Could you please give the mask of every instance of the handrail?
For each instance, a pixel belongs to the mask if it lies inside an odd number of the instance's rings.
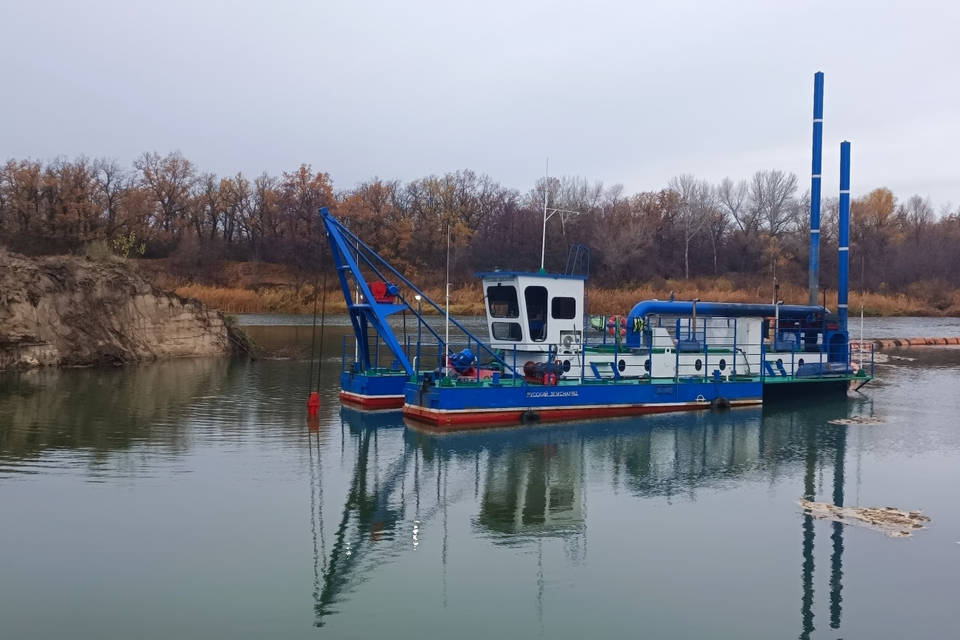
[[[709,381],[717,375],[727,381],[742,379],[766,381],[794,380],[800,379],[821,380],[856,375],[848,368],[817,367],[807,375],[799,375],[801,355],[814,355],[796,348],[788,352],[774,352],[766,349],[766,344],[743,345],[739,342],[721,350],[710,344],[703,351],[685,352],[670,349],[666,355],[673,358],[673,367],[665,367],[662,360],[657,365],[655,349],[649,348],[633,350],[629,353],[616,350],[591,354],[581,351],[565,354],[557,353],[555,344],[547,344],[547,352],[523,352],[521,342],[511,346],[514,375],[507,373],[499,379],[501,384],[512,385],[526,384],[527,380],[521,372],[523,357],[546,365],[546,371],[556,373],[562,378],[565,373],[561,360],[569,360],[571,365],[566,380],[589,384],[593,381],[632,383],[665,379],[666,373],[675,385],[688,380]],[[481,358],[472,363],[475,371],[466,377],[454,375],[462,380],[481,382],[480,370],[486,365]],[[750,362],[762,361],[769,364],[761,364],[758,372],[751,371]],[[454,350],[465,344],[450,342],[447,347]],[[746,374],[739,373],[745,364],[748,368]],[[751,351],[750,346],[761,347],[759,351]],[[818,353],[823,363],[823,353]],[[504,353],[501,359],[509,359]],[[545,343],[535,343],[539,347]]]

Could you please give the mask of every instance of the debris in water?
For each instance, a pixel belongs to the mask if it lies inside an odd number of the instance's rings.
[[[873,416],[856,416],[849,418],[841,418],[830,420],[829,419],[828,424],[837,425],[862,425],[879,424],[883,422],[880,418]]]
[[[925,523],[930,522],[930,518],[917,511],[904,511],[891,507],[839,507],[829,503],[816,502],[803,499],[799,502],[806,513],[816,518],[830,520],[847,524],[856,524],[880,531],[891,537],[910,537],[914,530],[925,528]]]
[[[888,360],[894,360],[901,361],[912,362],[916,360],[916,358],[896,355],[889,353]]]

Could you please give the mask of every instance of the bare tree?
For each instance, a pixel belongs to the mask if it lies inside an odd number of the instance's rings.
[[[108,238],[112,236],[116,228],[120,225],[119,214],[122,198],[129,186],[127,182],[127,173],[116,161],[103,159],[95,160],[93,167],[95,172],[96,188],[96,197],[98,201],[100,212],[105,221],[106,227],[105,231]]]
[[[757,213],[748,203],[749,189],[746,181],[742,180],[735,183],[729,178],[723,178],[717,189],[718,203],[723,209],[734,221],[740,230],[747,234],[751,234],[759,229],[759,222]]]
[[[144,185],[149,189],[158,208],[157,212],[163,232],[176,232],[176,222],[183,217],[191,198],[191,190],[196,180],[196,172],[192,163],[177,152],[171,153],[164,157],[154,152],[142,155],[133,163]]]
[[[214,240],[218,230],[223,204],[223,194],[221,190],[221,180],[215,175],[211,173],[204,173],[199,178],[196,184],[196,192],[193,205],[190,212],[191,223],[194,227],[198,239],[203,240],[206,232],[210,240]],[[209,229],[207,233],[205,227]]]
[[[228,245],[233,244],[235,235],[244,235],[248,240],[251,236],[250,227],[251,201],[252,197],[249,180],[244,177],[241,173],[237,173],[235,177],[222,180],[220,190],[223,195],[224,203],[223,238]]]
[[[934,220],[934,208],[929,198],[924,198],[918,195],[913,195],[899,208],[898,217],[903,228],[918,241],[922,233]]]
[[[707,227],[710,237],[713,255],[713,273],[715,276],[719,274],[718,261],[719,248],[730,225],[730,217],[727,210],[715,199],[712,207],[707,216]]]
[[[683,235],[684,247],[684,277],[689,280],[689,247],[691,241],[704,225],[715,208],[715,195],[714,190],[708,182],[696,179],[693,175],[685,174],[670,179],[669,188],[677,194],[679,199],[679,206],[676,220]]]
[[[756,216],[769,236],[774,237],[778,236],[796,222],[796,214],[795,197],[798,183],[796,175],[792,173],[787,174],[779,170],[758,171],[753,175],[749,187],[751,214]]]

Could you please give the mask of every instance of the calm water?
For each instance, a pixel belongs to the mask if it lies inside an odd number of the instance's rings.
[[[960,351],[917,351],[878,372],[882,380],[847,400],[812,407],[783,405],[718,413],[681,414],[435,437],[406,427],[396,414],[362,414],[341,410],[335,398],[340,349],[337,330],[329,330],[320,421],[310,426],[303,411],[309,364],[303,360],[186,360],[125,369],[32,372],[0,379],[0,637],[9,638],[422,638],[427,637],[956,638],[960,584],[960,396]],[[850,505],[888,505],[926,511],[932,525],[909,539],[891,539],[873,531],[806,519],[796,504],[803,495]],[[851,415],[879,415],[880,425],[835,427],[826,420]],[[260,329],[279,343],[304,337],[290,329]]]

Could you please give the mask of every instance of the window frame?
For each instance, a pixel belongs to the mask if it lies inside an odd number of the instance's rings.
[[[491,318],[502,319],[520,319],[520,310],[518,293],[516,285],[499,283],[495,285],[488,285],[485,292],[487,311]],[[495,298],[491,296],[491,291],[505,290],[508,289],[512,290],[513,297],[512,302],[512,308],[510,299],[506,299],[507,315],[498,315],[494,313],[494,302]],[[497,304],[502,304],[505,300],[496,298]],[[511,309],[515,315],[509,315]]]
[[[577,318],[577,299],[573,296],[556,296],[550,299],[550,318],[556,320],[572,320]],[[572,305],[572,310],[571,315],[558,316],[556,310],[556,304],[558,300],[569,301]],[[565,301],[564,304],[568,304]]]
[[[523,342],[523,336],[522,325],[520,322],[500,321],[493,321],[491,324],[491,334],[494,340],[500,341],[519,342]],[[508,337],[500,337],[498,334],[498,328],[502,327],[506,327],[508,330]],[[511,326],[516,328],[516,338],[510,337],[509,329]]]

